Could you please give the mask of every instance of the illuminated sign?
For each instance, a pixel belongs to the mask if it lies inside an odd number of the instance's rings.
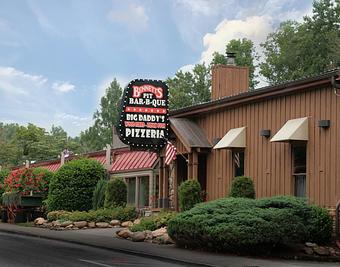
[[[122,101],[119,124],[119,136],[122,142],[132,147],[145,150],[152,149],[157,150],[163,147],[166,143],[168,136],[169,119],[168,116],[168,88],[166,84],[159,80],[147,80],[137,79],[130,82],[124,91]]]

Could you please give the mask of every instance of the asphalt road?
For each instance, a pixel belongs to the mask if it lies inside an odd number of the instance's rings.
[[[168,262],[164,262],[154,259],[150,259],[122,253],[101,249],[64,242],[26,236],[4,233],[0,233],[0,267],[45,267],[56,266],[61,267],[73,266],[71,267],[86,266],[94,267],[97,266],[109,267],[120,266],[144,266],[150,267],[167,266],[171,267],[184,266]]]

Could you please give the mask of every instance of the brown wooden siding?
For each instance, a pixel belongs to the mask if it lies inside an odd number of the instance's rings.
[[[260,129],[270,129],[272,136],[282,127],[287,120],[302,117],[309,117],[309,139],[307,143],[307,195],[312,202],[328,207],[334,207],[340,198],[340,149],[340,97],[336,96],[331,88],[322,88],[264,100],[260,102],[247,104],[239,107],[229,108],[199,116],[195,118],[198,125],[204,129],[208,138],[211,142],[216,138],[222,138],[230,129],[245,126],[247,127],[245,157],[245,174],[253,178],[255,184],[257,197],[293,194],[293,187],[291,145],[287,143],[271,143],[270,138],[260,137]],[[232,151],[223,149],[221,150],[212,150],[207,159],[207,184],[208,200],[224,197],[229,191],[233,175]],[[317,126],[319,119],[331,119],[331,126],[328,130]]]

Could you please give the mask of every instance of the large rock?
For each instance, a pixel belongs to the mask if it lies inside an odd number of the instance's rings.
[[[120,221],[118,220],[111,220],[110,225],[113,226],[120,226]]]
[[[71,221],[65,221],[60,223],[62,224],[59,226],[63,227],[66,227],[73,224],[73,222]]]
[[[163,235],[166,233],[167,233],[167,231],[165,227],[163,228],[163,227],[156,230],[152,231],[152,235],[154,239],[155,238]]]
[[[54,221],[52,221],[52,227],[60,227],[61,226],[61,222],[58,220]]]
[[[141,220],[139,219],[135,219],[133,223],[134,224],[140,224]]]
[[[89,228],[95,228],[96,227],[96,223],[94,222],[89,222],[88,225]]]
[[[71,224],[67,226],[66,225],[65,229],[71,229],[75,226],[72,224]]]
[[[96,227],[101,228],[108,228],[109,227],[109,223],[105,222],[97,222],[96,225]]]
[[[145,239],[145,241],[150,242],[152,242],[153,237],[152,233],[153,232],[149,230],[145,230],[144,232],[146,236]]]
[[[173,240],[171,239],[167,233],[164,234],[155,238],[153,242],[155,243],[162,244],[174,244]]]
[[[122,223],[121,226],[126,228],[129,227],[133,226],[133,222],[131,221],[126,221]]]
[[[312,248],[310,247],[305,247],[304,250],[305,253],[309,255],[312,255],[314,252]]]
[[[315,243],[307,242],[304,244],[308,247],[315,247],[318,245]]]
[[[88,225],[87,221],[77,221],[79,222],[74,222],[74,226],[80,229],[81,228],[86,227]]]
[[[144,232],[134,232],[131,236],[132,241],[135,242],[140,242],[144,241],[146,237],[146,233]]]
[[[132,236],[133,233],[128,229],[125,229],[118,231],[116,234],[118,237],[126,239]]]
[[[38,218],[37,217],[34,221],[34,224],[36,225],[40,225],[39,226],[44,224],[45,223],[49,222],[48,221],[41,217]]]
[[[330,255],[330,252],[328,248],[320,246],[315,246],[317,247],[313,247],[314,252],[319,255],[322,256],[326,256]]]

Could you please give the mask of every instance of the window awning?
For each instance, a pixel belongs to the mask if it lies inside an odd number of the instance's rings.
[[[277,142],[298,141],[307,141],[308,139],[308,117],[303,117],[305,118],[300,118],[296,119],[288,120],[278,132],[274,135],[270,141],[273,142]]]
[[[230,129],[227,133],[214,147],[214,149],[229,148],[245,148],[246,146],[246,127],[242,127],[240,128],[236,128]]]

